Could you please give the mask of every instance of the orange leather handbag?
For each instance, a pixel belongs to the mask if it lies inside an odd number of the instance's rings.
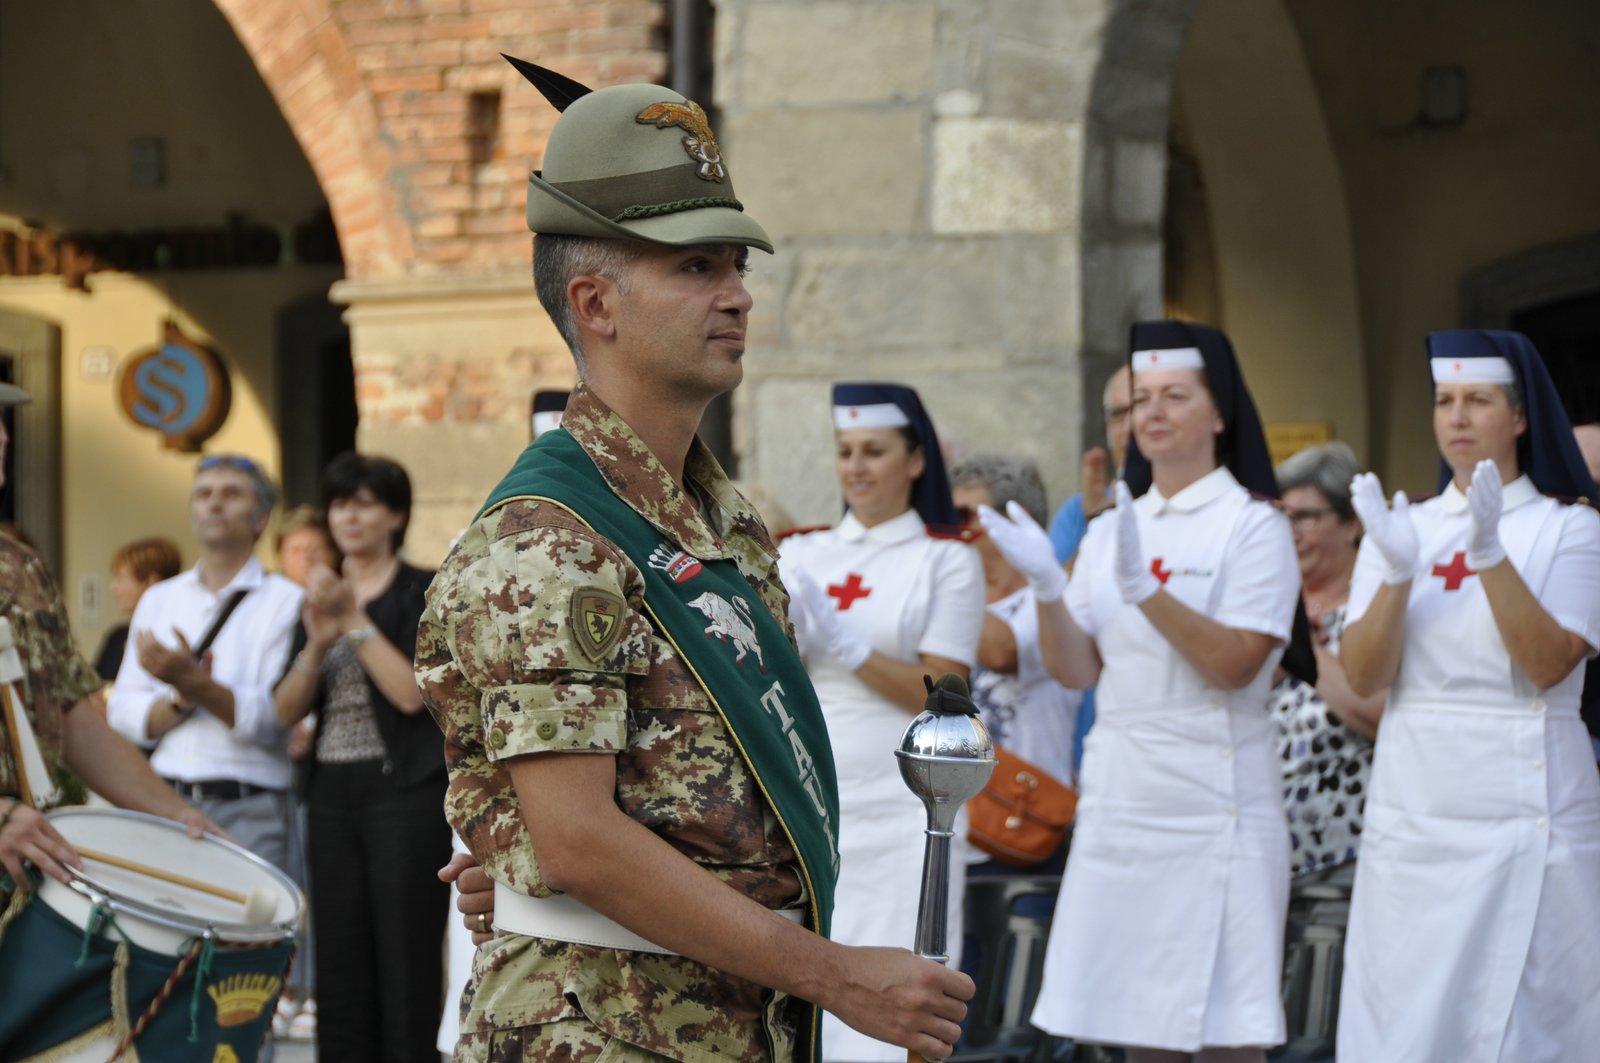
[[[1074,818],[1078,796],[1076,791],[1031,763],[1001,747],[996,747],[996,766],[984,790],[968,802],[969,840],[984,852],[998,860],[1018,867],[1032,867],[1045,861],[1059,849]]]

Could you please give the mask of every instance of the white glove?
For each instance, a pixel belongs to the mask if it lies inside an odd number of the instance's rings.
[[[1357,475],[1352,481],[1350,487],[1352,503],[1363,525],[1365,535],[1376,547],[1386,566],[1384,582],[1390,585],[1403,584],[1413,580],[1420,566],[1420,548],[1418,536],[1409,513],[1409,502],[1403,490],[1394,494],[1392,510],[1385,501],[1381,483],[1376,475],[1370,472]]]
[[[1507,557],[1499,536],[1498,530],[1503,508],[1503,490],[1498,468],[1492,460],[1486,459],[1476,465],[1466,494],[1471,518],[1471,529],[1468,540],[1466,560],[1469,567],[1479,572],[1495,566]]]
[[[816,581],[803,571],[794,570],[792,582],[786,581],[791,597],[791,617],[795,616],[796,608],[803,614],[803,620],[795,622],[798,643],[803,656],[812,660],[824,655],[834,658],[852,672],[861,667],[872,652],[871,646],[848,632],[840,621],[834,604]]]
[[[1047,533],[1019,503],[1014,500],[1007,504],[1007,515],[1003,516],[987,505],[978,506],[979,522],[1005,561],[1028,579],[1038,601],[1047,603],[1058,600],[1066,590],[1067,578],[1064,568],[1056,559],[1054,548]]]
[[[1118,480],[1114,486],[1115,506],[1114,512],[1116,544],[1114,572],[1118,588],[1125,604],[1138,605],[1162,588],[1144,555],[1132,496],[1125,482]]]

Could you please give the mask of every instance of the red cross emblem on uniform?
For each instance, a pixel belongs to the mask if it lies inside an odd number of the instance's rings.
[[[1165,585],[1173,572],[1163,568],[1163,559],[1159,557],[1152,559],[1150,568],[1152,573],[1157,579],[1160,584]]]
[[[838,599],[839,603],[837,607],[839,611],[848,610],[855,600],[866,597],[872,593],[871,589],[863,586],[862,578],[859,574],[851,573],[843,584],[829,585],[826,589],[828,594]]]
[[[1444,578],[1444,591],[1456,591],[1460,589],[1465,578],[1476,575],[1476,571],[1469,568],[1465,563],[1465,552],[1457,551],[1448,565],[1437,564],[1432,567],[1432,575]]]

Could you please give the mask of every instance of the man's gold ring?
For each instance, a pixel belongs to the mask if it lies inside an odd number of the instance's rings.
[[[481,912],[477,914],[477,932],[481,934],[488,932],[486,913]]]

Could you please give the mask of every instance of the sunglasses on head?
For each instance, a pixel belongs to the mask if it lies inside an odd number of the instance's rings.
[[[218,468],[234,469],[253,474],[260,474],[259,468],[251,459],[237,455],[221,454],[204,456],[199,462],[197,471],[206,471]]]

